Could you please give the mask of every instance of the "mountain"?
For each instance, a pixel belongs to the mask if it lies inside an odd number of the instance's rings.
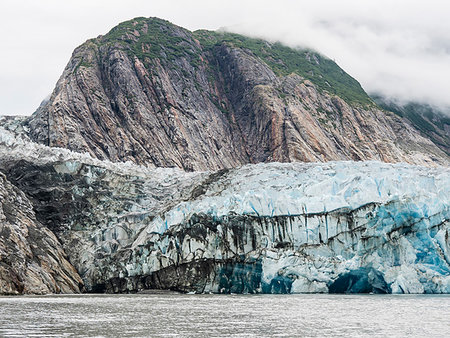
[[[408,120],[416,129],[420,131],[423,136],[427,137],[448,155],[450,156],[450,109],[445,110],[427,104],[415,102],[399,103],[379,95],[372,95],[372,97],[377,104],[384,109],[393,112],[399,116]]]
[[[192,32],[157,18],[138,18],[119,24],[105,35],[89,40],[75,50],[51,96],[27,121],[31,139],[48,146],[63,147],[113,161],[128,161],[153,167],[177,167],[187,170],[215,170],[239,166],[247,163],[270,162],[353,160],[380,160],[386,162],[406,162],[426,165],[449,164],[449,156],[432,141],[428,135],[420,132],[407,120],[393,113],[380,109],[369,97],[357,82],[329,59],[313,51],[292,49],[280,44],[229,33],[213,32],[204,30]]]
[[[139,18],[120,24],[105,35],[88,41],[76,49],[53,93],[31,117],[0,117],[0,294],[104,292],[136,292],[152,288],[201,293],[354,293],[450,293],[450,174],[445,122],[421,110],[395,107],[394,112],[379,107],[351,77],[330,60],[310,50],[292,49],[279,44],[228,33],[201,31],[192,32],[156,18]]]
[[[386,293],[450,293],[450,169],[375,162],[284,163],[263,163],[212,172],[188,172],[171,168],[151,169],[129,163],[115,163],[94,159],[89,156],[16,139],[4,131],[0,136],[0,169],[33,205],[36,219],[55,234],[71,263],[78,271],[87,292],[135,292],[147,289],[168,289],[185,292],[248,293],[325,293],[363,292]],[[11,214],[6,203],[6,217],[10,219]],[[1,257],[0,266],[9,265]]]

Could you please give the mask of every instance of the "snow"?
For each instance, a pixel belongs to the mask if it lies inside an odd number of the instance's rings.
[[[26,136],[16,135],[10,131],[0,126],[0,157],[3,161],[20,158],[38,164],[43,164],[57,162],[65,162],[58,165],[62,172],[71,173],[77,170],[79,164],[82,163],[107,169],[119,174],[126,175],[135,175],[144,176],[151,175],[152,177],[159,176],[163,182],[165,176],[176,174],[177,175],[190,175],[177,168],[150,168],[143,166],[136,165],[130,161],[124,162],[113,162],[106,160],[100,160],[93,157],[88,153],[79,153],[64,148],[50,147],[41,144],[30,142]]]

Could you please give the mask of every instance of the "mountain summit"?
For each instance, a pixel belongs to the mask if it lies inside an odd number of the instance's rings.
[[[214,170],[233,167],[248,163],[279,161],[381,160],[387,162],[406,162],[426,165],[449,164],[449,157],[427,137],[422,135],[406,119],[379,108],[364,91],[356,80],[347,74],[331,60],[311,50],[292,49],[280,44],[234,34],[201,30],[193,32],[157,18],[136,18],[120,24],[105,35],[89,40],[75,50],[48,102],[41,106],[27,121],[34,141],[49,145],[89,153],[97,158],[115,161],[130,161],[152,167],[178,167],[188,170]]]

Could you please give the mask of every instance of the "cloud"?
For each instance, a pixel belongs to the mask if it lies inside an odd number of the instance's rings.
[[[418,2],[410,1],[376,1],[368,3],[367,1],[345,1],[333,2],[319,1],[309,5],[296,4],[292,6],[289,12],[275,7],[267,8],[271,13],[271,19],[252,23],[245,23],[229,28],[234,31],[281,41],[292,46],[305,46],[316,49],[334,60],[345,70],[357,79],[368,92],[374,92],[405,101],[412,100],[431,103],[442,106],[450,106],[450,26],[447,18],[450,8],[445,1]]]
[[[115,0],[80,1],[40,0],[2,0],[0,7],[0,30],[9,33],[1,35],[2,59],[0,66],[0,114],[31,114],[53,88],[74,48],[89,38],[105,33],[119,22],[138,16],[158,16],[192,30],[201,28],[216,29],[223,27],[232,31],[282,42],[289,45],[313,48],[333,59],[346,71],[358,80],[368,92],[376,92],[398,100],[416,100],[443,106],[450,106],[450,25],[448,18],[450,6],[446,1],[387,1],[327,0],[305,1],[284,0],[278,1],[229,1],[225,2],[200,0],[182,1],[158,1],[130,0],[126,2]]]

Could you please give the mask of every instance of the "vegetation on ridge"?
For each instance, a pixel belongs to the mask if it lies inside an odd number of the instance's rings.
[[[311,50],[305,49],[294,49],[277,42],[273,44],[261,39],[252,38],[233,33],[200,30],[194,32],[194,35],[206,49],[223,43],[227,43],[235,47],[249,50],[255,55],[265,62],[278,76],[286,76],[293,73],[297,74],[309,80],[321,90],[334,94],[351,103],[355,103],[365,105],[370,105],[374,104],[356,80],[346,73],[333,61]]]
[[[200,30],[192,32],[161,19],[155,18],[145,18],[141,17],[124,22],[115,27],[101,39],[105,43],[121,43],[130,56],[135,56],[144,61],[150,61],[157,58],[172,61],[183,56],[196,68],[201,61],[202,50],[213,51],[213,47],[223,44],[227,44],[250,51],[264,62],[279,76],[286,76],[293,73],[297,74],[310,81],[321,91],[325,91],[338,96],[350,103],[366,106],[375,104],[356,80],[346,73],[333,61],[311,50],[305,49],[294,49],[279,43],[270,43],[264,40],[243,36],[238,34]],[[193,42],[193,38],[197,39],[201,46]]]
[[[136,56],[142,61],[155,59],[167,58],[167,60],[172,61],[180,57],[189,57],[192,64],[196,67],[200,60],[199,56],[200,50],[194,50],[192,42],[188,38],[191,32],[183,28],[174,25],[168,21],[157,18],[137,18],[132,20],[124,22],[115,27],[103,37],[103,41],[107,43],[113,43],[117,42],[128,47],[126,50],[130,56]]]
[[[426,135],[448,155],[450,155],[450,139],[447,131],[450,125],[450,118],[443,112],[429,105],[412,102],[405,104],[396,103],[379,95],[374,94],[372,97],[375,102],[383,109],[394,112],[397,115],[410,121],[413,126],[423,134]]]

